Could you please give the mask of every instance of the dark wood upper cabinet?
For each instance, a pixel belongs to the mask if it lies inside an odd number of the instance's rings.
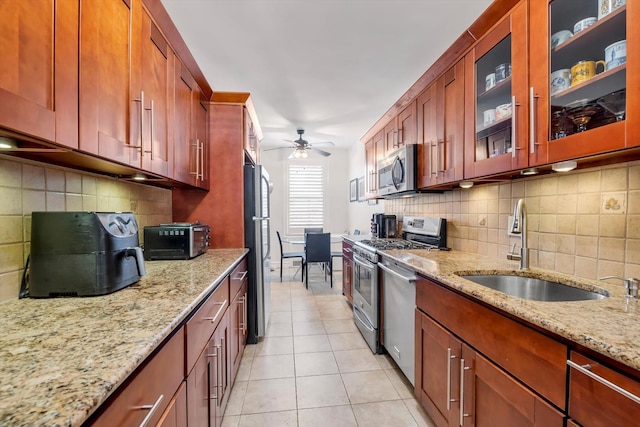
[[[80,0],[80,88],[79,99],[80,111],[79,122],[81,150],[125,164],[139,163],[138,159],[131,154],[131,150],[142,150],[140,138],[134,138],[138,133],[130,128],[130,116],[135,111],[141,112],[143,108],[139,93],[132,93],[130,79],[132,68],[130,52],[133,34],[132,24],[136,13],[141,13],[139,0],[132,0],[131,6],[122,1],[97,2],[92,0]]]
[[[6,0],[0,2],[0,15],[6,23],[0,35],[0,62],[2,66],[0,73],[0,127],[73,148],[78,148],[78,44],[79,6],[77,0],[53,0],[15,1]]]

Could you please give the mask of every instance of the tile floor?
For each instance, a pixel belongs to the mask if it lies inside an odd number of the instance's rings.
[[[223,427],[272,426],[328,426],[332,427],[353,426],[436,426],[414,398],[413,388],[387,355],[373,355],[353,323],[351,310],[341,293],[341,276],[338,270],[334,275],[334,288],[330,288],[319,267],[312,267],[308,291],[300,281],[292,279],[295,267],[285,267],[283,282],[279,282],[279,270],[272,272],[271,303],[271,317],[265,338],[255,345],[247,345],[227,406],[223,422]]]

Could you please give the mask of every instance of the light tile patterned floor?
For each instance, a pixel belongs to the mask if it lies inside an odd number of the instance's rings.
[[[223,427],[272,426],[297,426],[302,427],[325,426],[335,427],[350,426],[436,426],[415,399],[412,386],[387,355],[373,355],[353,323],[351,309],[341,293],[341,272],[335,272],[333,290],[325,280],[321,270],[314,266],[311,271],[308,291],[300,281],[291,281],[295,268],[285,268],[283,282],[279,282],[279,271],[272,272],[271,317],[265,338],[255,345],[250,345],[246,348],[226,410]]]

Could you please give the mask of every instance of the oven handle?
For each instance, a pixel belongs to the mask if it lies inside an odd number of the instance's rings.
[[[378,267],[379,267],[386,272],[387,272],[407,282],[411,283],[415,283],[417,279],[417,277],[416,276],[408,277],[405,276],[400,274],[394,270],[388,267],[381,263],[378,263]]]
[[[354,310],[354,315],[357,319],[365,328],[371,332],[375,332],[375,329],[371,326],[371,323],[367,315],[361,310],[356,305],[353,306]],[[366,321],[359,316],[357,312],[363,313],[361,314],[365,317]]]
[[[374,270],[376,265],[369,262],[355,254],[354,255],[353,257],[355,262],[360,265],[371,270]]]

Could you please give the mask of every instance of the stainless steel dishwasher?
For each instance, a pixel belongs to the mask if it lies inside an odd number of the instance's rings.
[[[415,355],[414,351],[415,345],[415,319],[416,297],[416,279],[415,272],[399,265],[384,255],[378,265],[382,271],[383,305],[383,327],[384,347],[411,383],[415,386]]]

